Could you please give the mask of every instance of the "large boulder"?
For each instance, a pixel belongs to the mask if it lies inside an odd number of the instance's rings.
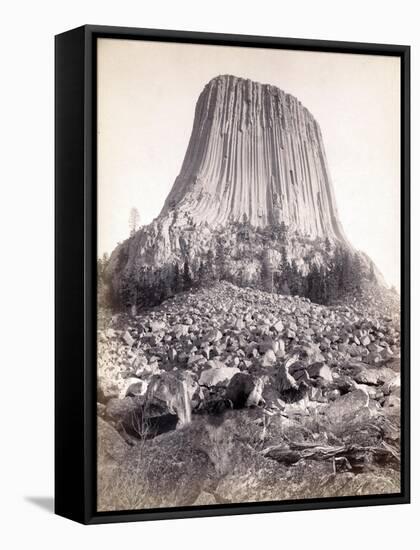
[[[232,366],[226,366],[223,362],[216,360],[212,360],[207,363],[207,368],[201,372],[199,380],[199,385],[210,387],[220,385],[227,385],[232,378],[235,374],[240,372],[239,368]]]
[[[191,407],[193,410],[199,407],[203,399],[203,391],[197,380],[195,375],[188,371],[183,371],[180,375],[181,380],[185,386],[188,397],[191,403]]]
[[[289,360],[278,365],[274,377],[274,385],[281,398],[288,403],[299,401],[304,398],[308,391],[309,387],[304,380],[296,381],[289,371],[291,365]]]
[[[203,338],[203,342],[215,343],[222,339],[222,334],[220,330],[216,329],[210,329],[205,335]]]
[[[142,437],[145,431],[144,417],[143,412],[143,400],[140,398],[130,397],[126,397],[122,399],[114,398],[108,401],[105,411],[105,418],[113,422],[118,430],[131,436],[138,438]]]
[[[134,338],[133,338],[128,330],[124,333],[123,338],[124,342],[129,346],[131,347],[135,342]]]
[[[325,411],[326,418],[333,424],[345,428],[346,424],[352,423],[363,415],[363,418],[367,412],[369,416],[369,395],[360,388],[339,397],[328,406]]]
[[[166,323],[162,321],[150,321],[149,325],[151,332],[157,332],[164,331],[166,328]]]
[[[393,370],[387,367],[375,367],[362,363],[356,363],[354,362],[350,364],[349,372],[353,378],[357,383],[373,385],[390,384],[397,376]]]
[[[173,327],[172,331],[174,338],[178,340],[182,337],[188,335],[189,331],[189,325],[183,324],[178,324]]]
[[[239,409],[244,407],[255,406],[262,402],[262,394],[264,386],[263,382],[261,378],[256,378],[246,373],[239,372],[234,375],[227,386],[225,398],[231,401],[234,409]]]
[[[98,376],[97,385],[97,401],[105,405],[110,399],[118,397],[120,394],[121,388],[120,390],[121,383],[120,385],[116,372],[115,375],[115,379],[112,379],[108,376]]]
[[[147,382],[136,377],[129,377],[120,391],[119,397],[122,398],[129,396],[134,397],[138,397],[146,394],[148,383]]]
[[[261,366],[265,367],[269,367],[275,364],[277,360],[275,353],[272,349],[268,349],[264,354],[261,361]]]
[[[122,462],[126,456],[126,454],[130,447],[124,440],[115,428],[98,416],[97,421],[97,434],[98,458],[100,461],[111,462],[113,461],[118,462]]]
[[[169,416],[170,417],[175,416],[178,420],[177,425],[185,425],[191,421],[191,399],[189,391],[189,381],[186,377],[182,378],[170,373],[165,373],[153,376],[150,380],[145,397],[144,413],[147,420],[159,417]]]
[[[327,383],[332,383],[333,381],[332,371],[328,365],[322,362],[317,362],[312,364],[307,368],[307,372],[310,378],[320,379]]]
[[[279,320],[274,323],[273,328],[279,334],[283,332],[284,328],[283,322],[280,320]]]
[[[293,347],[293,353],[299,353],[299,357],[308,361],[309,363],[322,362],[325,360],[320,350],[320,345],[313,343],[305,343],[305,344]]]

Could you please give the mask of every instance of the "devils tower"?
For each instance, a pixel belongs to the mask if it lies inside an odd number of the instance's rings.
[[[262,227],[281,222],[307,236],[345,240],[338,216],[320,128],[313,116],[296,98],[273,86],[227,75],[214,78],[206,85],[197,102],[192,133],[181,171],[175,182],[160,216],[164,217],[173,209],[188,213],[197,224],[206,221],[212,226],[247,218],[252,225]]]
[[[191,135],[183,163],[158,217],[117,247],[112,254],[107,271],[115,295],[125,295],[124,304],[152,294],[166,297],[181,287],[175,282],[183,271],[187,281],[201,281],[207,272],[242,286],[261,286],[266,289],[275,287],[275,277],[282,279],[282,272],[308,277],[313,267],[325,272],[313,274],[316,281],[331,269],[331,255],[339,249],[357,260],[356,272],[373,268],[369,259],[355,252],[345,235],[339,219],[320,126],[308,109],[296,98],[276,87],[229,75],[214,77],[204,88],[197,101]],[[338,286],[343,277],[338,275]]]
[[[98,428],[98,511],[228,503],[288,500],[400,493],[400,299],[379,285],[373,263],[349,243],[340,224],[320,126],[299,100],[275,87],[232,76],[217,76],[206,85],[197,100],[190,139],[180,170],[157,218],[118,245],[105,265],[98,262],[97,370]]]

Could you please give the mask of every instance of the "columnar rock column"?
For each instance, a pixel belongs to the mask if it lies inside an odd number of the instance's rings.
[[[172,210],[187,214],[196,223],[206,222],[212,227],[229,222],[246,220],[259,227],[283,222],[291,229],[311,238],[318,237],[346,241],[339,219],[327,162],[320,127],[309,111],[294,97],[273,86],[254,82],[233,76],[226,75],[214,78],[206,85],[197,102],[192,133],[181,171],[175,182],[159,217],[165,217]]]

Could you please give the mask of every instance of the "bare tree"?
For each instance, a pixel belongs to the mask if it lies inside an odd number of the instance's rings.
[[[138,209],[134,207],[130,210],[129,221],[130,236],[133,236],[136,232],[139,226],[140,219],[140,215],[138,210],[136,210]]]

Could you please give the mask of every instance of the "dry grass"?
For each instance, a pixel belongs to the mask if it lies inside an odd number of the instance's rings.
[[[205,417],[195,418],[192,423],[180,429],[149,440],[140,440],[127,454],[124,460],[117,464],[100,458],[98,477],[98,498],[99,510],[123,510],[192,505],[201,492],[212,493],[218,502],[247,502],[269,500],[316,498],[353,495],[394,493],[399,491],[399,471],[390,465],[381,466],[371,463],[358,472],[335,472],[332,460],[301,460],[294,464],[287,465],[263,456],[261,451],[268,446],[294,441],[298,443],[335,444],[348,438],[363,446],[371,444],[376,433],[366,421],[360,426],[355,425],[342,434],[332,434],[324,416],[315,411],[307,415],[297,416],[292,420],[279,415],[266,419],[260,410],[232,411],[220,426],[210,425]]]

